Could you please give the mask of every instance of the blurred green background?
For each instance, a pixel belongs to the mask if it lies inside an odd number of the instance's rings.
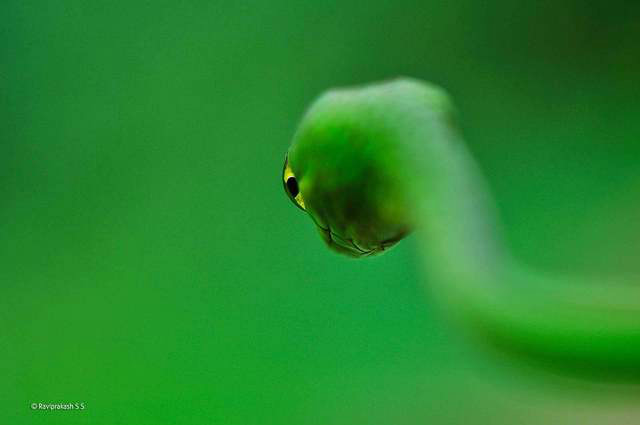
[[[471,355],[441,319],[420,275],[412,239],[382,257],[356,262],[331,253],[323,246],[309,219],[288,202],[279,179],[285,150],[305,106],[325,88],[407,75],[429,80],[448,88],[457,103],[464,135],[493,187],[512,249],[530,264],[550,270],[595,274],[636,271],[640,240],[640,1],[387,1],[357,2],[65,1],[57,2],[4,0],[0,12],[0,424],[379,424],[458,423],[465,417],[496,424],[496,405],[468,396],[476,384],[459,374],[485,368],[483,354]],[[86,411],[31,411],[30,403],[85,402]],[[507,404],[505,415],[519,423],[516,402]]]

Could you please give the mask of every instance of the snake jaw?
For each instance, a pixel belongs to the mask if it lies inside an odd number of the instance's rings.
[[[407,232],[403,232],[395,238],[389,239],[381,242],[376,246],[370,249],[365,249],[360,246],[351,238],[346,238],[339,235],[334,232],[329,228],[325,228],[321,226],[313,220],[322,238],[329,248],[339,253],[355,258],[361,258],[373,256],[383,253],[391,248],[406,236]]]
[[[337,252],[351,257],[358,258],[371,255],[374,251],[370,250],[363,250],[354,243],[352,239],[346,239],[332,232],[331,229],[318,226],[316,226],[322,238],[329,248]]]

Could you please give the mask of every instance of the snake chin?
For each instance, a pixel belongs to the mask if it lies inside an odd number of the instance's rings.
[[[407,234],[403,232],[400,236],[380,242],[378,245],[368,249],[358,245],[353,239],[343,237],[335,233],[329,228],[324,228],[316,223],[316,226],[322,238],[329,248],[336,252],[346,255],[353,258],[361,258],[373,256],[384,253],[395,245]]]

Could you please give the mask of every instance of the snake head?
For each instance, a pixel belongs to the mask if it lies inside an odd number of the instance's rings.
[[[381,253],[392,247],[408,233],[409,228],[406,198],[397,147],[382,130],[369,122],[350,102],[350,96],[344,97],[341,92],[329,92],[318,99],[307,113],[294,137],[294,141],[285,158],[282,176],[282,182],[285,192],[293,203],[309,215],[323,240],[331,249],[345,255],[358,258]]]

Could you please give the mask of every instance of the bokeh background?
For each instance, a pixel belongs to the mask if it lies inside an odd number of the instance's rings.
[[[430,80],[447,88],[456,100],[465,137],[493,188],[511,248],[526,261],[542,269],[590,274],[636,273],[640,235],[640,2],[624,1],[351,1],[298,2],[140,1],[3,1],[0,7],[0,424],[205,424],[248,425],[478,423],[584,423],[633,414],[616,394],[612,410],[600,405],[610,388],[585,396],[581,379],[542,375],[525,382],[500,353],[487,353],[448,326],[429,294],[411,238],[382,257],[357,262],[333,254],[323,246],[308,218],[287,201],[279,181],[284,153],[305,106],[325,88],[406,75]],[[85,411],[31,411],[30,403],[85,402]],[[553,388],[542,402],[525,388]]]

